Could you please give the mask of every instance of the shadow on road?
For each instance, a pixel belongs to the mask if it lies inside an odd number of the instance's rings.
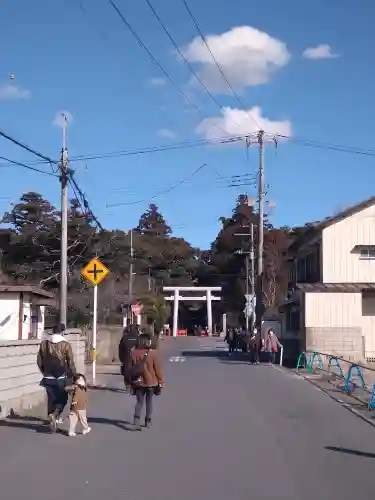
[[[338,452],[346,454],[352,455],[369,458],[375,458],[375,453],[363,452],[362,451],[345,448],[339,447],[329,446],[325,446],[326,450]]]
[[[36,433],[49,434],[49,427],[43,419],[32,417],[12,416],[0,421],[0,428],[3,427],[34,430]],[[104,417],[89,417],[89,424],[100,424],[114,426],[124,430],[131,431],[135,430],[131,422],[127,421],[106,418]],[[66,434],[67,431],[63,429],[59,428],[57,433]]]
[[[224,360],[228,362],[236,362],[243,361],[249,362],[249,354],[244,353],[240,352],[232,354],[230,357],[227,351],[217,350],[185,350],[181,352],[181,356],[193,358],[215,358],[220,360]]]
[[[129,392],[124,388],[113,387],[107,386],[102,386],[88,385],[88,389],[94,391],[103,391],[119,393],[125,394],[129,394]]]

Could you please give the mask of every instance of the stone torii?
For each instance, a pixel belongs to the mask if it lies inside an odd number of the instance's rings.
[[[173,301],[173,336],[176,337],[178,328],[178,307],[180,301],[206,301],[207,305],[207,319],[208,335],[212,335],[212,301],[221,300],[221,297],[213,296],[211,292],[220,292],[223,287],[211,287],[193,286],[189,287],[177,286],[165,286],[162,291],[169,292],[173,292],[173,295],[165,297],[165,301]],[[201,296],[181,296],[179,292],[205,292],[205,295]]]

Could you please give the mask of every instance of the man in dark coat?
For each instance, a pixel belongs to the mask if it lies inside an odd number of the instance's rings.
[[[119,344],[118,351],[118,355],[121,365],[122,365],[121,370],[122,375],[124,375],[126,370],[126,366],[128,365],[130,358],[130,354],[132,350],[136,347],[139,331],[136,325],[131,324],[125,328],[121,339]]]

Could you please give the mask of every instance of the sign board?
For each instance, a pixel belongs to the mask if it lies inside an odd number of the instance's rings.
[[[93,258],[81,271],[81,275],[93,285],[95,286],[101,283],[104,278],[108,275],[110,271],[107,268],[98,258]]]
[[[133,314],[137,315],[141,314],[142,309],[142,305],[140,304],[135,304],[131,306],[131,307]]]
[[[245,317],[250,317],[254,314],[256,306],[256,297],[251,295],[245,295],[246,301],[246,303],[244,311]]]

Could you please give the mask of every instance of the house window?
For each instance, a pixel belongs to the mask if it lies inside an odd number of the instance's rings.
[[[360,250],[360,259],[363,260],[371,260],[375,259],[375,246],[370,246],[366,247],[362,247]]]

